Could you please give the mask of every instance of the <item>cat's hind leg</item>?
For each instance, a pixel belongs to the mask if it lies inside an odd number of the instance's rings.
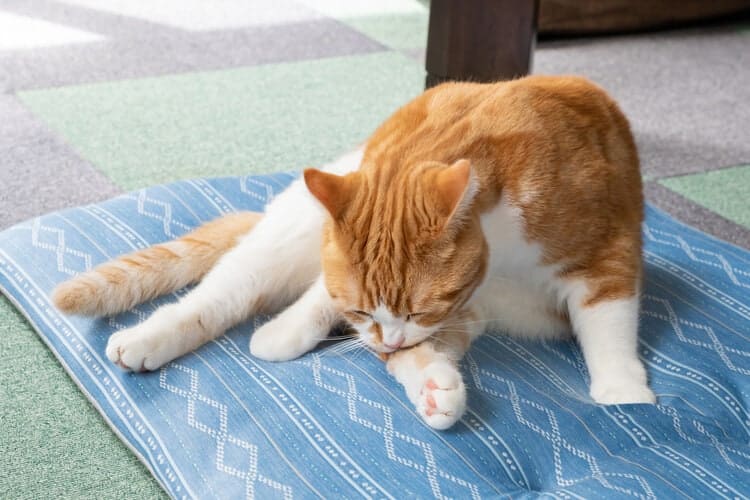
[[[177,290],[200,280],[214,266],[218,259],[237,244],[262,218],[264,214],[252,212],[241,212],[228,214],[204,224],[177,239],[152,246],[111,260],[58,285],[51,295],[57,308],[66,313],[95,316],[113,315],[128,310],[140,303]]]
[[[590,395],[599,404],[655,403],[656,397],[648,385],[646,370],[637,353],[639,300],[637,295],[616,299],[600,300],[590,303],[589,287],[580,282],[568,298],[568,308],[574,333],[582,349],[590,377]]]

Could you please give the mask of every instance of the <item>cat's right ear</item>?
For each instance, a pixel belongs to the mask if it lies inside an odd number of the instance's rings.
[[[439,210],[446,219],[448,225],[455,220],[459,220],[463,217],[464,213],[471,204],[478,191],[478,182],[473,174],[469,160],[461,159],[441,171],[436,178],[436,191],[439,195],[440,206]]]
[[[312,195],[319,200],[321,204],[325,207],[334,219],[340,219],[350,200],[352,188],[351,179],[312,168],[309,168],[304,171],[304,179],[308,189]]]

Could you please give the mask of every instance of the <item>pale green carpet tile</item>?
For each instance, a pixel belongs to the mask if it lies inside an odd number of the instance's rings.
[[[745,165],[697,174],[664,179],[660,181],[665,186],[731,220],[746,227],[750,228],[750,165]]]
[[[341,20],[346,24],[389,47],[398,50],[414,50],[426,47],[427,39],[429,14],[426,10],[422,12],[361,17]]]
[[[0,378],[0,451],[0,499],[81,498],[166,498],[165,494],[140,462],[117,438],[57,362],[51,352],[4,297],[0,296]]]
[[[57,131],[83,156],[124,189],[133,189],[186,177],[235,175],[293,169],[321,165],[363,141],[392,111],[423,90],[424,72],[419,63],[398,53],[384,53],[179,75],[24,92],[20,96],[26,104]]]

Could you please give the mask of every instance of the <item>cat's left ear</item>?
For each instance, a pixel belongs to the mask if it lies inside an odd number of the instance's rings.
[[[460,159],[439,173],[436,180],[436,188],[439,198],[440,210],[447,220],[446,226],[456,219],[460,220],[469,208],[478,191],[479,183],[472,170],[470,161],[466,159]]]
[[[350,201],[353,189],[352,180],[349,176],[341,176],[321,171],[313,168],[309,168],[304,171],[304,179],[308,189],[328,211],[334,219],[339,219],[343,214],[346,207]]]

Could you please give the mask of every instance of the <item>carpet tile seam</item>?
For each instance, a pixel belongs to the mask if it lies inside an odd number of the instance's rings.
[[[649,176],[649,181],[658,181],[684,178],[701,176],[713,172],[724,172],[728,170],[744,168],[750,168],[750,163],[740,163],[738,164],[734,164],[720,165],[715,167],[709,168],[707,170],[692,172],[671,174],[660,176],[657,174]]]
[[[89,87],[95,87],[152,80],[209,75],[228,72],[252,70],[258,68],[266,68],[276,66],[291,66],[301,63],[309,63],[321,61],[327,61],[386,54],[399,54],[405,58],[409,56],[400,51],[385,46],[381,49],[361,53],[345,54],[335,54],[303,59],[272,61],[254,65],[244,65],[202,69],[191,69],[181,72],[158,74],[153,76],[147,75],[106,80],[56,85],[48,87],[21,89],[5,89],[0,92],[22,98],[23,96],[39,92],[56,91],[70,89],[83,89]],[[32,113],[37,113],[29,108]]]
[[[82,382],[74,376],[72,371],[59,352],[54,347],[51,343],[50,339],[38,334],[38,329],[24,308],[22,308],[14,296],[11,296],[7,289],[0,282],[0,294],[13,305],[16,311],[20,314],[27,325],[31,327],[35,336],[40,339],[47,348],[53,354],[55,359],[64,370],[66,374],[74,383],[80,393],[104,421],[109,429],[115,434],[123,445],[134,454],[141,463],[150,473],[152,478],[156,480],[163,492],[168,494],[172,498],[162,479],[160,474],[155,473],[152,466],[140,452],[128,440],[124,439],[121,431],[117,429],[112,420],[102,410],[100,405],[89,392],[83,389]]]

